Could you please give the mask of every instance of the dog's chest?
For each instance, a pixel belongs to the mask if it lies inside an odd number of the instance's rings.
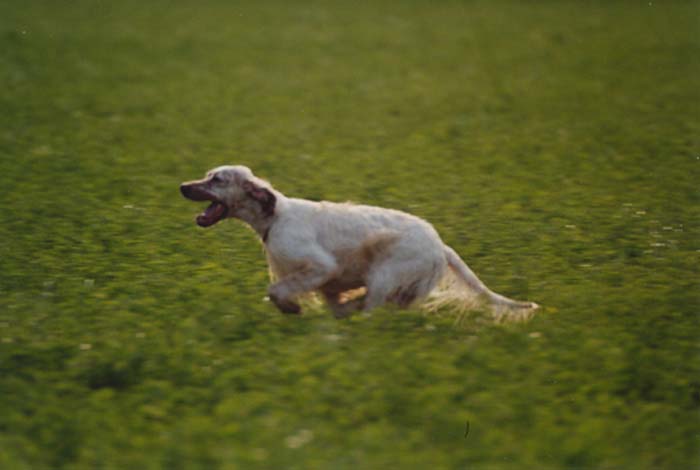
[[[271,250],[266,250],[266,256],[269,267],[275,277],[280,278],[284,277],[290,274],[295,271],[299,263],[291,260],[285,257],[277,255],[277,257]]]

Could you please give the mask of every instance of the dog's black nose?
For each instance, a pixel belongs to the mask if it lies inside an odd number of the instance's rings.
[[[190,197],[191,199],[192,187],[186,184],[181,184],[180,189],[181,192],[183,196],[189,199]]]

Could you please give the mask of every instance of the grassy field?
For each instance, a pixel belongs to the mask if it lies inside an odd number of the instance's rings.
[[[563,468],[680,469],[700,466],[700,189],[700,6],[697,1],[495,1],[252,2],[106,1],[47,2],[5,0],[0,9],[0,469],[213,469]],[[231,220],[204,231],[193,224],[200,207],[180,197],[178,184],[223,163],[247,164],[287,194],[314,199],[350,200],[406,210],[428,219],[493,290],[544,305],[529,323],[496,325],[470,317],[456,326],[454,312],[399,311],[387,308],[339,322],[321,310],[296,318],[281,316],[265,298],[268,279],[261,246],[251,231]]]

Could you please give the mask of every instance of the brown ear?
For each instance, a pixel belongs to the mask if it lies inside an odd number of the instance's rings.
[[[276,203],[276,197],[269,189],[259,186],[251,181],[246,181],[241,185],[247,195],[260,204],[263,214],[268,217],[273,215]]]

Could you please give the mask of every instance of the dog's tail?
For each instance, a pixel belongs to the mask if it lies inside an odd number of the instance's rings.
[[[447,305],[455,306],[463,310],[476,308],[486,303],[492,307],[496,319],[501,320],[513,319],[520,320],[529,318],[539,306],[533,302],[526,302],[513,300],[490,290],[474,273],[451,247],[444,245],[444,251],[449,270],[444,277],[440,285],[432,294],[427,304],[428,308],[435,309]]]

